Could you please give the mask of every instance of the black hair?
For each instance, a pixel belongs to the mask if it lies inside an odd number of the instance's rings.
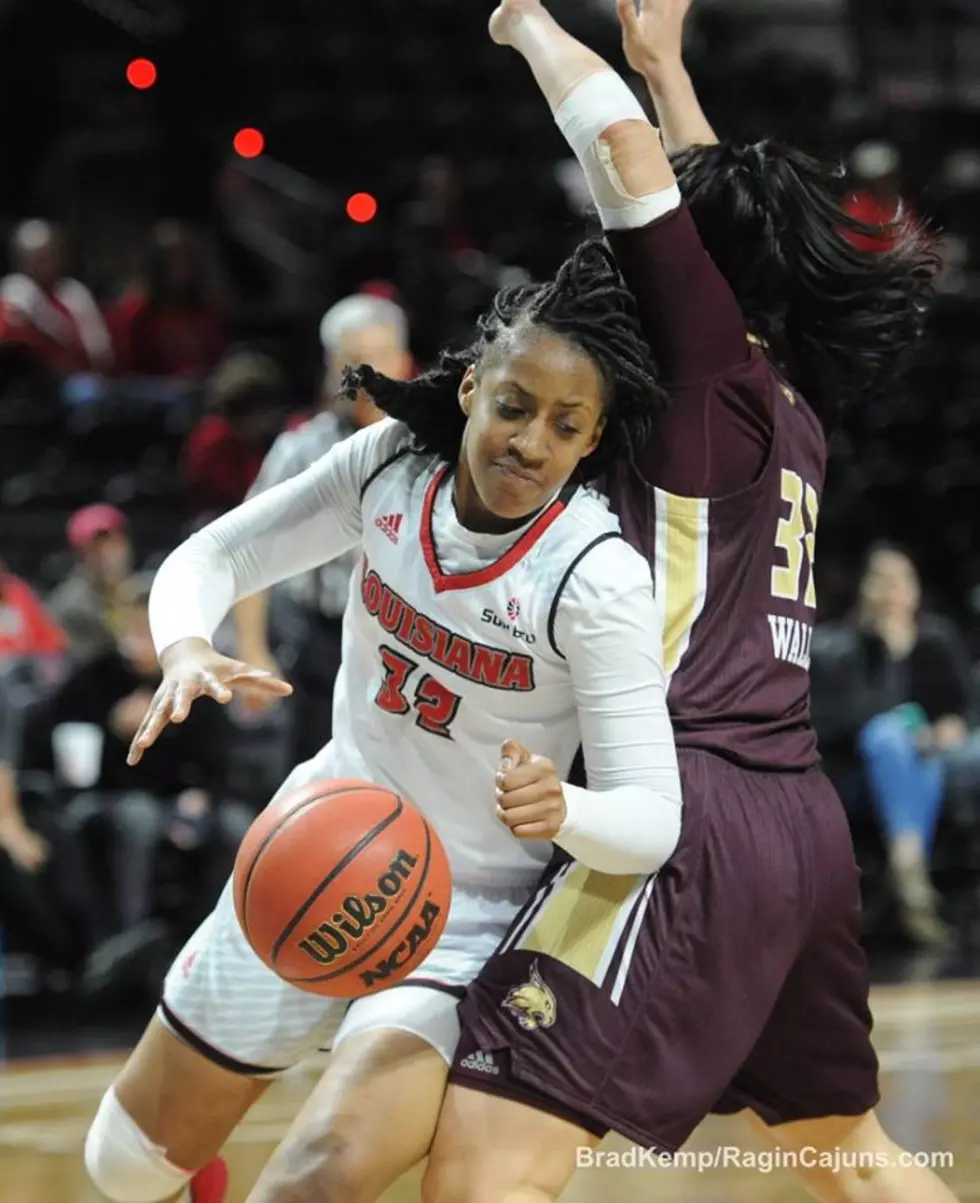
[[[466,418],[458,404],[458,390],[467,368],[483,363],[503,333],[522,324],[545,328],[571,341],[594,361],[604,382],[606,423],[598,448],[578,466],[583,480],[598,476],[616,458],[631,458],[650,435],[654,418],[666,406],[666,394],[657,382],[653,358],[639,326],[634,299],[623,282],[610,251],[600,239],[589,239],[579,246],[550,282],[505,288],[496,295],[488,311],[478,320],[478,336],[463,351],[442,353],[435,368],[409,382],[395,382],[365,365],[344,371],[342,392],[351,399],[359,389],[367,393],[380,409],[407,425],[419,450],[429,452],[451,463],[458,459]]]
[[[866,549],[861,562],[860,575],[862,579],[868,572],[875,557],[880,554],[896,555],[902,557],[911,565],[915,574],[918,578],[920,574],[916,557],[910,547],[900,542],[887,538],[874,540]]]
[[[849,410],[890,386],[904,370],[926,322],[928,300],[941,263],[926,234],[900,214],[890,227],[867,226],[841,208],[846,186],[843,173],[773,139],[747,146],[714,145],[690,147],[671,158],[675,173],[706,250],[733,290],[751,332],[766,346],[775,363],[808,400],[830,431]],[[848,235],[874,239],[880,249],[861,250]]]

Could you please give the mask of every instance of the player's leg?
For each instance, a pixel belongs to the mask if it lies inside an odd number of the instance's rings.
[[[443,1055],[420,1037],[405,1031],[381,1028],[350,1037],[333,1054],[327,1070],[248,1196],[248,1203],[371,1203],[426,1155],[434,1133],[444,1093],[448,1064]]]
[[[580,1149],[594,1147],[602,1137],[570,1119],[500,1096],[454,1084],[448,1087],[422,1186],[422,1203],[547,1203],[558,1198],[576,1170]]]
[[[90,1179],[106,1198],[116,1203],[157,1203],[176,1198],[198,1171],[216,1157],[232,1131],[269,1083],[222,1068],[177,1038],[158,1018],[154,1017],[116,1080],[103,1098],[86,1140],[85,1160]]]
[[[820,1203],[953,1203],[954,1197],[930,1169],[903,1165],[903,1151],[888,1138],[873,1112],[878,1100],[878,1065],[871,1041],[867,964],[860,944],[860,885],[846,820],[830,784],[817,773],[800,785],[799,814],[809,819],[817,889],[817,921],[807,943],[788,976],[763,1033],[716,1110],[726,1113],[748,1107],[754,1127],[779,1148],[799,1154],[789,1167]]]
[[[709,755],[680,754],[686,816],[679,847],[666,867],[652,878],[608,877],[570,862],[551,875],[474,982],[460,1008],[461,1036],[427,1174],[426,1203],[537,1203],[557,1196],[577,1164],[577,1152],[613,1129],[644,1147],[671,1153],[683,1144],[708,1112],[754,1047],[806,936],[813,892],[805,835],[793,830],[793,798],[768,809],[742,787],[740,772]]]
[[[370,1203],[428,1152],[440,1113],[447,1076],[459,1039],[458,1004],[467,984],[494,951],[527,895],[526,888],[491,892],[455,890],[449,917],[440,940],[416,973],[397,986],[352,1002],[334,1038],[332,1058],[323,1078],[248,1198],[250,1203]]]
[[[262,964],[247,943],[236,920],[230,887],[226,887],[215,909],[177,959],[167,976],[160,1008],[113,1085],[104,1097],[86,1138],[85,1161],[90,1178],[105,1197],[115,1203],[161,1203],[178,1195],[197,1173],[215,1158],[228,1136],[274,1076],[326,1044],[343,1017],[347,1003],[306,994],[284,982]]]
[[[822,1203],[957,1203],[955,1195],[930,1168],[914,1164],[885,1132],[873,1111],[860,1116],[831,1116],[770,1126],[753,1114],[747,1118],[754,1129],[782,1152],[793,1151],[803,1165],[793,1171],[811,1195]]]

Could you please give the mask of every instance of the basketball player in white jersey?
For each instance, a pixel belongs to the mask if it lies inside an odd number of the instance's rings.
[[[407,984],[350,1003],[303,993],[268,970],[246,944],[229,892],[173,965],[158,1013],[102,1104],[86,1141],[86,1165],[95,1184],[115,1203],[155,1203],[188,1193],[193,1203],[220,1203],[227,1179],[218,1151],[233,1128],[275,1075],[323,1047],[334,1051],[324,1078],[250,1199],[373,1200],[429,1150],[458,1033],[457,1002],[541,877],[556,845],[590,869],[627,883],[609,950],[641,902],[646,879],[670,857],[679,836],[681,801],[661,655],[662,627],[647,563],[620,538],[618,521],[585,482],[648,437],[649,418],[662,397],[626,291],[605,247],[588,242],[548,285],[506,290],[497,297],[474,345],[415,381],[400,384],[364,367],[348,376],[348,391],[363,389],[390,416],[334,447],[307,471],[246,503],[187,540],[161,567],[151,598],[151,622],[165,678],[132,745],[133,762],[201,696],[226,702],[242,687],[288,692],[284,682],[213,651],[210,638],[227,611],[243,597],[319,565],[360,542],[363,552],[345,615],[343,653],[331,743],[287,778],[283,791],[322,777],[362,778],[387,786],[414,802],[434,825],[451,860],[454,891],[448,927]],[[564,783],[580,742],[588,772],[588,789]],[[313,1161],[317,1172],[301,1184],[295,1172]]]

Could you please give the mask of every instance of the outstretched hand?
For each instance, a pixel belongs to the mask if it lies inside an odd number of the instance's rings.
[[[287,696],[292,693],[292,686],[267,671],[219,654],[203,639],[186,639],[167,648],[160,659],[164,675],[131,744],[127,758],[128,765],[137,765],[146,749],[155,743],[160,734],[169,723],[180,723],[185,720],[194,701],[199,697],[208,696],[222,704],[228,703],[236,693]]]
[[[563,826],[567,811],[561,784],[554,764],[545,757],[532,754],[516,741],[508,740],[502,744],[500,766],[496,777],[497,815],[517,839],[549,840],[555,838]]]
[[[682,61],[683,31],[685,18],[694,0],[640,0],[639,9],[636,0],[615,0],[623,35],[623,48],[630,67],[641,74],[662,63]]]

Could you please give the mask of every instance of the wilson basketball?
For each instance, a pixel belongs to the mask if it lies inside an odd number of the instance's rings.
[[[452,874],[440,838],[412,803],[383,787],[357,780],[322,780],[289,792],[261,812],[239,847],[232,879],[237,917],[254,952],[280,977],[305,991],[334,997],[353,998],[377,992],[403,979],[425,959],[443,932],[450,908]]]

